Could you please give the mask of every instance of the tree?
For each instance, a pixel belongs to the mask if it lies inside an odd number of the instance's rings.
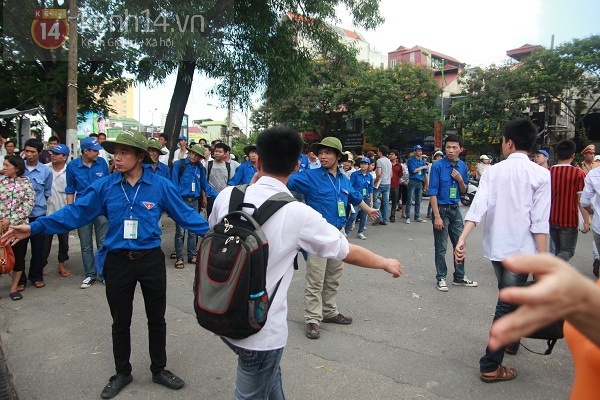
[[[407,63],[403,63],[391,69],[370,69],[353,77],[347,85],[341,88],[335,98],[335,104],[343,104],[348,115],[355,118],[363,118],[365,125],[365,137],[371,143],[380,144],[403,143],[407,133],[414,131],[426,133],[432,131],[437,114],[435,107],[439,88],[431,71],[425,67]]]
[[[489,152],[494,144],[501,140],[502,127],[512,119],[523,116],[531,101],[526,98],[529,82],[519,70],[507,65],[498,67],[493,65],[485,69],[477,68],[463,71],[459,79],[463,89],[461,94],[465,97],[452,105],[450,111],[453,116],[449,123],[452,128],[456,127],[465,139],[465,147],[480,152]]]

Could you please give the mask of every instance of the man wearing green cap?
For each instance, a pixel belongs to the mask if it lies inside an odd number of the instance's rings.
[[[236,167],[235,173],[228,183],[229,186],[234,186],[238,185],[249,184],[257,171],[255,164],[257,159],[257,150],[256,145],[249,145],[244,148],[244,153],[248,156],[248,160],[244,162],[237,168]]]
[[[162,145],[158,140],[153,138],[148,138],[148,152],[152,160],[152,164],[143,164],[144,168],[153,173],[159,176],[161,176],[169,180],[171,175],[169,167],[165,164],[159,161],[159,157],[166,154],[162,149]]]
[[[204,150],[203,146],[196,144],[188,149],[188,156],[174,163],[171,177],[171,181],[177,189],[176,192],[185,203],[190,207],[197,210],[200,201],[202,207],[207,207],[207,196],[215,196],[217,195],[213,189],[208,183],[205,169],[200,162],[200,158]],[[183,252],[183,244],[185,233],[185,228],[180,224],[176,224],[176,230],[174,240],[176,259],[175,269],[184,269]],[[187,250],[188,262],[192,263],[196,263],[196,251],[197,237],[193,230],[188,231]]]
[[[378,210],[370,207],[363,201],[362,193],[353,188],[348,178],[339,169],[338,164],[346,159],[347,155],[343,154],[341,141],[334,137],[325,137],[322,142],[313,144],[309,150],[317,154],[321,163],[321,167],[316,169],[306,169],[301,173],[292,174],[288,182],[288,188],[303,195],[306,203],[321,214],[332,225],[340,230],[346,225],[348,204],[352,204],[364,211],[373,219],[378,218]],[[305,310],[306,336],[311,339],[316,339],[320,338],[319,327],[321,322],[342,324],[346,325],[352,323],[352,318],[343,315],[338,311],[336,302],[339,288],[339,283],[345,263],[335,259],[327,259],[308,255],[305,288]]]
[[[106,399],[114,397],[132,381],[130,358],[131,348],[130,329],[135,289],[139,281],[144,299],[148,325],[152,380],[171,389],[179,389],[185,384],[182,380],[166,369],[166,324],[164,316],[166,308],[166,274],[164,256],[160,246],[162,232],[158,223],[163,210],[179,224],[199,235],[204,235],[208,228],[207,222],[193,209],[189,207],[177,196],[172,196],[176,189],[171,182],[155,175],[143,168],[143,164],[152,162],[148,152],[147,139],[137,132],[123,131],[114,142],[104,142],[103,147],[114,156],[115,173],[94,182],[70,204],[50,216],[39,218],[30,225],[12,226],[2,238],[3,242],[15,243],[33,234],[49,235],[63,233],[89,223],[102,214],[108,218],[108,227],[104,244],[107,254],[104,266],[107,299],[113,320],[112,328],[113,350],[116,372],[102,392],[101,397]]]

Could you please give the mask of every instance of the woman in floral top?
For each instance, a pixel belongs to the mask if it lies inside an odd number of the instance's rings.
[[[27,224],[29,216],[33,208],[35,199],[35,193],[32,185],[28,178],[22,176],[25,171],[25,164],[23,159],[17,156],[13,156],[4,160],[3,167],[5,175],[0,177],[0,214],[3,232],[11,225]],[[18,283],[25,266],[25,257],[27,249],[27,241],[19,241],[12,247],[15,255],[15,266],[13,272],[10,296],[15,301],[23,298],[22,294],[17,290]]]

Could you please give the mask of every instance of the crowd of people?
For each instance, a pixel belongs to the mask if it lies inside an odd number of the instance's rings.
[[[65,278],[72,273],[63,265],[68,259],[68,232],[78,228],[84,277],[81,288],[90,288],[99,278],[106,286],[106,297],[113,320],[112,334],[115,369],[100,397],[113,398],[132,381],[130,332],[134,288],[141,283],[148,323],[152,381],[179,390],[185,381],[166,369],[166,267],[161,245],[162,213],[166,213],[176,224],[172,258],[177,269],[185,268],[183,245],[187,229],[187,263],[197,263],[197,241],[227,213],[232,185],[249,184],[244,202],[258,207],[275,192],[287,192],[302,200],[282,207],[263,228],[271,249],[267,269],[267,291],[283,293],[274,299],[265,328],[246,339],[222,338],[239,358],[234,399],[284,398],[279,365],[287,339],[287,294],[293,274],[294,258],[300,250],[306,259],[304,299],[305,336],[314,340],[321,338],[321,323],[352,324],[352,316],[340,312],[337,301],[345,263],[383,270],[398,278],[404,269],[398,260],[380,257],[363,247],[348,243],[347,237],[358,225],[357,238],[365,240],[367,219],[380,228],[396,221],[397,212],[405,223],[431,221],[434,246],[435,286],[440,292],[448,292],[446,254],[449,237],[454,250],[454,269],[451,282],[453,286],[478,287],[478,283],[466,277],[465,266],[469,233],[484,219],[483,250],[498,278],[499,294],[488,346],[480,360],[480,379],[487,383],[515,379],[518,371],[503,364],[504,355],[517,353],[521,336],[555,317],[563,317],[573,325],[566,329],[569,343],[578,348],[584,339],[598,346],[597,323],[583,317],[598,318],[598,308],[584,307],[567,298],[551,299],[561,309],[550,316],[545,304],[558,276],[572,283],[569,288],[582,291],[591,304],[599,304],[600,290],[564,263],[574,255],[580,219],[584,234],[591,226],[596,244],[600,246],[600,219],[593,211],[600,203],[600,169],[594,169],[593,156],[585,169],[571,167],[575,154],[575,143],[566,140],[555,145],[557,164],[548,169],[549,153],[545,150],[532,151],[538,130],[528,120],[515,120],[505,127],[502,142],[504,161],[491,165],[488,155],[482,155],[474,173],[480,187],[464,219],[458,204],[470,180],[468,165],[458,157],[465,150],[462,136],[447,135],[443,147],[429,164],[421,146],[415,146],[407,157],[383,145],[375,152],[345,151],[339,139],[331,136],[311,145],[304,155],[302,137],[292,129],[277,126],[259,134],[256,144],[243,148],[247,159],[241,165],[231,159],[231,148],[220,141],[188,144],[185,136],[180,137],[169,168],[168,136],[147,139],[137,132],[125,131],[112,142],[101,136],[81,140],[81,156],[67,163],[69,148],[54,141],[48,151],[48,166],[40,161],[44,155],[43,143],[35,138],[25,142],[22,158],[5,144],[0,189],[3,233],[2,242],[12,244],[17,261],[10,290],[11,300],[20,300],[28,282],[37,288],[44,288],[43,271],[48,261],[53,234],[59,237],[58,273]],[[594,373],[577,379],[573,391],[587,394]],[[548,235],[552,239],[550,248],[557,257],[533,256],[520,264],[516,255],[548,252]],[[431,198],[426,218],[420,218],[423,192]],[[531,288],[514,288],[525,284],[531,271],[540,282]],[[33,252],[28,275],[24,264],[29,241]],[[598,277],[599,260],[596,254],[592,272]],[[595,149],[589,146],[583,152],[586,161]],[[596,359],[600,361],[600,350],[594,346]],[[528,306],[534,315],[523,314]],[[259,359],[259,373],[253,364]]]

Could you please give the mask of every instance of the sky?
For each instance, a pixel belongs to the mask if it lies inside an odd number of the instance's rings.
[[[471,66],[487,66],[493,63],[502,63],[506,58],[506,51],[528,44],[550,47],[552,34],[556,36],[553,42],[557,45],[575,38],[581,38],[600,33],[600,5],[597,0],[506,0],[493,2],[484,0],[426,0],[422,1],[406,0],[380,0],[381,15],[385,17],[385,22],[373,31],[367,31],[359,27],[353,27],[351,18],[343,6],[336,9],[339,21],[335,22],[338,26],[359,31],[375,49],[386,54],[402,45],[408,48],[419,45],[455,58]],[[172,91],[175,84],[175,76],[170,76],[165,83],[152,88],[142,86],[140,91],[136,89],[136,100],[141,92],[141,103],[136,104],[135,117],[145,124],[151,124],[154,109],[154,124],[160,124],[160,118],[168,112]],[[228,110],[218,107],[219,100],[206,95],[214,83],[196,74],[186,110],[191,120],[210,117],[214,120],[224,120]],[[243,128],[247,124],[244,112],[235,112],[233,121]]]

